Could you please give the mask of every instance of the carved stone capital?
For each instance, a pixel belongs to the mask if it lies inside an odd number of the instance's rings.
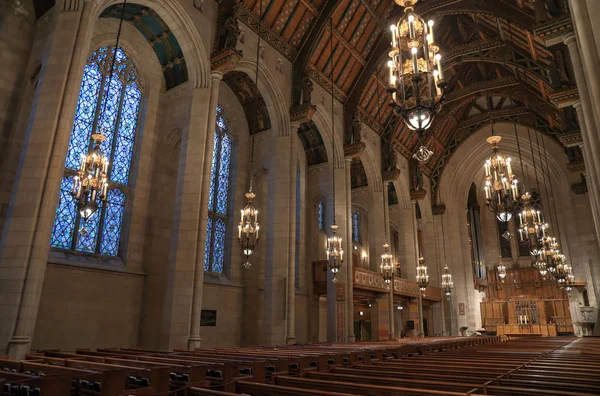
[[[382,181],[385,182],[393,182],[398,180],[401,174],[400,170],[396,168],[393,168],[393,169],[382,171]]]
[[[433,205],[432,208],[432,214],[435,215],[441,215],[445,214],[446,208],[447,207],[443,204],[438,204],[440,205]]]
[[[582,160],[581,162],[574,162],[567,164],[567,168],[570,172],[575,173],[581,173],[585,172],[585,164]]]
[[[358,142],[356,143],[344,145],[344,156],[347,158],[359,158],[366,148],[366,144],[363,142]]]
[[[416,190],[410,191],[410,197],[412,201],[416,201],[424,199],[427,193],[428,192],[424,189],[418,189],[420,190]]]
[[[316,106],[309,104],[301,104],[295,106],[290,109],[290,116],[292,122],[296,122],[300,124],[307,122],[311,120],[316,111]]]
[[[587,182],[584,178],[580,183],[575,183],[571,185],[571,190],[576,194],[584,194],[588,192]]]
[[[211,58],[211,70],[215,71],[219,71],[224,74],[231,71],[235,70],[236,64],[241,60],[242,56],[240,52],[230,49],[225,49],[221,51],[212,55]]]

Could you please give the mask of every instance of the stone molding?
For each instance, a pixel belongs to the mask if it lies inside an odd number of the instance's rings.
[[[306,103],[308,104],[303,104],[295,106],[290,109],[290,115],[291,121],[296,123],[301,124],[305,123],[311,120],[313,116],[316,112],[316,106]]]
[[[356,143],[344,145],[343,150],[344,148],[344,157],[347,159],[361,158],[360,157],[366,149],[366,145],[365,143],[361,141]]]

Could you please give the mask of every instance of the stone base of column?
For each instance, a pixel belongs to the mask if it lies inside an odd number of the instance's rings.
[[[9,341],[8,351],[8,355],[10,359],[15,360],[21,360],[25,359],[25,356],[29,351],[31,341],[30,337],[24,336],[15,336]]]
[[[291,345],[295,343],[295,335],[290,335],[286,337],[286,345]]]
[[[188,340],[188,350],[194,350],[201,347],[201,337],[199,336],[190,336],[190,337]]]
[[[356,339],[355,335],[349,335],[348,338],[348,343],[352,343],[356,342]]]

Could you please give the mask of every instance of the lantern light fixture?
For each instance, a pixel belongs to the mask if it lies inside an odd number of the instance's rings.
[[[447,297],[448,301],[449,300],[454,288],[454,282],[453,284],[452,276],[449,271],[449,269],[447,263],[444,267],[444,274],[442,274],[441,287]]]
[[[501,281],[501,283],[504,283],[507,275],[506,268],[506,266],[502,264],[497,265],[497,269],[498,275]]]
[[[498,143],[502,140],[501,136],[493,136],[493,126],[492,124],[492,136],[486,140],[492,145],[492,156],[486,160],[484,164],[485,174],[485,182],[484,189],[485,193],[486,205],[490,211],[494,212],[498,220],[502,222],[509,222],[512,218],[512,213],[516,210],[519,200],[518,182],[512,170],[511,162],[511,158],[503,155],[499,152]]]
[[[424,257],[419,257],[418,261],[418,265],[416,269],[417,274],[416,275],[416,281],[422,293],[424,293],[429,283],[429,276],[427,273],[427,266],[424,265],[425,261]]]
[[[398,5],[404,8],[404,13],[397,23],[390,26],[391,34],[391,48],[388,54],[389,58],[387,65],[389,69],[389,76],[388,91],[395,114],[402,117],[407,127],[422,137],[425,130],[431,126],[435,116],[440,110],[443,100],[446,83],[444,79],[439,45],[435,40],[433,19],[427,22],[414,11],[414,7],[418,0],[395,0]]]
[[[394,276],[395,267],[392,261],[393,259],[392,255],[389,251],[389,244],[383,244],[384,252],[381,256],[381,263],[380,267],[381,275],[388,290],[390,289],[390,285],[392,284]]]

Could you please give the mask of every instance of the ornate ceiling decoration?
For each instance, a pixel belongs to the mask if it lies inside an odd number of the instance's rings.
[[[161,66],[165,80],[167,90],[168,90],[188,81],[188,76],[186,62],[179,44],[174,34],[160,16],[152,9],[138,4],[128,3],[125,8],[124,20],[130,23],[138,29],[151,46],[156,54]],[[104,18],[120,18],[121,14],[121,8],[117,3],[104,10],[100,16]]]
[[[225,75],[223,79],[236,95],[244,110],[248,123],[250,134],[254,134],[271,128],[271,123],[264,99],[258,90],[253,80],[246,74],[242,72],[230,72]]]

